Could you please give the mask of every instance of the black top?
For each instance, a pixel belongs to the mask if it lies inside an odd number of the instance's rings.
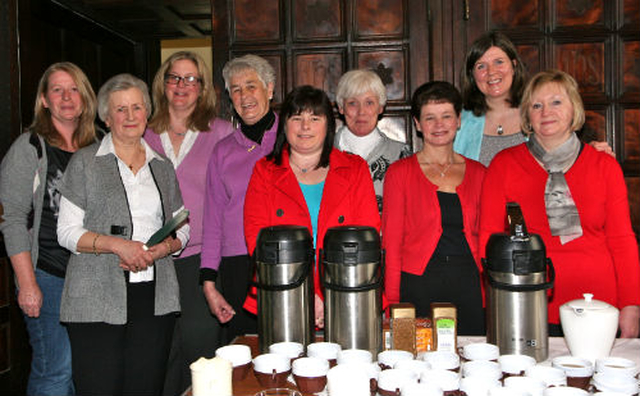
[[[461,203],[457,194],[437,191],[437,197],[439,202],[441,214],[442,234],[434,253],[441,256],[457,256],[471,254],[470,250],[463,231],[463,219]]]
[[[57,222],[61,195],[59,190],[62,180],[62,176],[73,153],[62,150],[45,143],[47,156],[47,168],[46,181],[40,181],[46,183],[43,189],[45,189],[41,221],[38,239],[39,249],[37,267],[53,275],[64,278],[70,254],[70,252],[58,244],[57,239]]]

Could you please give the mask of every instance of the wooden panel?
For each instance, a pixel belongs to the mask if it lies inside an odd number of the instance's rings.
[[[623,164],[625,167],[635,165],[635,170],[636,174],[638,171],[637,167],[640,166],[640,109],[636,108],[631,109],[625,109],[623,113],[624,123],[624,153]]]
[[[376,72],[380,77],[387,90],[388,101],[409,101],[410,96],[407,79],[408,77],[407,69],[408,65],[407,58],[408,50],[405,48],[401,50],[379,48],[377,51],[361,50],[356,51],[356,63],[358,68],[363,68],[370,69]]]
[[[540,5],[539,0],[524,1],[518,0],[493,0],[490,2],[491,12],[491,22],[492,28],[504,29],[513,28],[534,27],[538,26],[541,21]]]
[[[605,45],[601,42],[593,43],[578,43],[556,44],[555,50],[556,62],[556,67],[570,74],[576,79],[580,86],[581,94],[585,95],[594,94],[603,97],[605,96],[605,68],[604,57]]]
[[[632,29],[636,30],[640,29],[640,2],[636,0],[624,0],[624,26]]]
[[[582,129],[580,136],[581,139],[586,142],[597,141],[603,141],[607,140],[606,131],[606,114],[605,110],[586,110],[585,113],[586,117],[585,124]]]
[[[623,43],[623,70],[622,89],[622,93],[631,93],[640,94],[640,41],[629,41]]]
[[[543,51],[540,50],[540,46],[536,45],[530,45],[516,45],[517,50],[523,63],[524,63],[529,75],[533,75],[541,70],[541,65],[544,65],[542,58],[541,58]]]
[[[280,18],[280,14],[281,4],[280,0],[259,1],[251,0],[236,0],[232,2],[233,4],[233,23],[234,41],[239,42],[266,41],[280,41],[282,37]]]
[[[343,10],[342,3],[338,0],[293,0],[294,13],[293,24],[293,35],[294,41],[308,41],[334,39],[343,39]]]
[[[405,0],[356,0],[354,9],[356,26],[354,34],[358,39],[369,38],[400,38],[404,37],[404,24]]]
[[[343,51],[337,51],[316,53],[303,53],[294,55],[295,61],[294,76],[295,86],[298,86],[307,84],[324,90],[328,95],[332,101],[335,101],[335,92],[340,78],[344,72],[345,58]]]
[[[555,17],[557,26],[595,25],[602,25],[604,22],[604,0],[573,0],[567,1],[564,0],[560,1],[555,1],[556,8],[555,11]]]

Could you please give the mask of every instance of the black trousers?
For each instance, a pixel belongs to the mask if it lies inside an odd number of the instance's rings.
[[[168,364],[163,394],[167,396],[182,394],[191,384],[191,374],[189,365],[201,357],[211,358],[215,355],[215,351],[221,344],[220,334],[221,330],[219,321],[211,313],[199,283],[200,254],[174,260],[175,268],[180,289],[181,312],[176,321]]]
[[[154,300],[155,282],[127,283],[127,323],[123,325],[114,325],[103,323],[68,323],[68,330],[71,343],[73,376],[77,395],[159,395],[162,390],[171,340],[175,323],[175,314],[154,316]]]
[[[253,268],[251,260],[248,255],[241,255],[237,256],[222,257],[217,277],[216,286],[227,301],[233,308],[236,313],[231,321],[222,325],[222,340],[225,345],[230,343],[237,336],[248,334],[257,334],[257,317],[243,309],[242,307],[249,291],[249,284],[253,274],[252,272]]]

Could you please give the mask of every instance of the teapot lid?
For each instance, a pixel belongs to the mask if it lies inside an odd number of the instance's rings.
[[[593,299],[593,293],[583,293],[583,299],[578,299],[567,302],[565,305],[572,309],[577,310],[608,310],[613,309],[618,310],[615,307],[603,301]]]

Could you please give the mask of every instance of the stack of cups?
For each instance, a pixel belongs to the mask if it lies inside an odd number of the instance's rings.
[[[593,385],[597,391],[608,392],[617,392],[629,395],[639,395],[638,372],[638,366],[632,361],[627,359],[616,357],[609,357],[596,360],[595,374],[593,378]]]
[[[465,360],[470,361],[475,360],[496,361],[497,363],[500,353],[499,349],[496,345],[487,343],[474,343],[466,345],[462,348],[462,356]]]
[[[418,378],[421,376],[422,372],[426,371],[431,369],[431,365],[427,362],[423,360],[401,360],[396,362],[393,368],[396,369],[408,370],[415,373]]]
[[[527,392],[532,396],[543,396],[546,385],[542,380],[536,378],[516,376],[511,376],[504,379],[504,387],[516,391],[523,391]]]
[[[588,391],[589,389],[594,370],[593,364],[588,360],[579,357],[569,356],[560,356],[552,360],[552,366],[560,369],[564,371],[567,377],[567,386],[578,388]]]
[[[380,396],[394,396],[399,395],[402,389],[406,386],[412,384],[417,384],[419,378],[414,371],[398,369],[387,369],[380,372],[378,379],[378,387],[377,391]]]
[[[372,394],[371,389],[370,376],[367,371],[366,366],[371,364],[355,363],[344,363],[336,366],[330,369],[327,374],[327,389],[330,396],[369,396]]]
[[[552,387],[567,386],[567,379],[566,375],[564,371],[558,368],[545,366],[537,364],[526,369],[526,376],[538,379],[545,383],[545,387]]]
[[[498,359],[503,375],[503,379],[514,376],[518,376],[521,377],[525,375],[526,369],[536,364],[536,360],[532,357],[525,355],[521,355],[509,354],[507,355],[501,355]]]
[[[422,359],[427,362],[431,365],[432,369],[437,369],[448,370],[452,371],[459,372],[460,366],[460,359],[459,355],[453,352],[441,351],[430,351],[432,352],[427,352],[422,355]]]
[[[420,378],[420,383],[424,383],[438,386],[442,389],[445,395],[447,395],[460,390],[460,378],[459,373],[452,371],[440,369],[434,369],[423,372]]]
[[[253,359],[254,374],[261,386],[265,388],[275,388],[284,386],[291,371],[291,360],[284,355],[272,353],[268,353],[260,355]]]

